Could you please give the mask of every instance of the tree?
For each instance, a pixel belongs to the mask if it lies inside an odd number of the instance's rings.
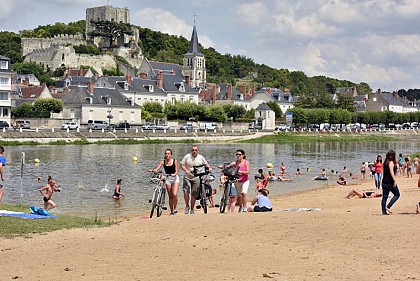
[[[35,111],[44,112],[48,112],[48,117],[50,117],[50,113],[52,112],[54,113],[58,113],[62,111],[63,109],[63,104],[61,100],[53,98],[39,98],[33,102],[32,106]]]
[[[292,112],[293,116],[293,123],[296,125],[303,125],[308,123],[308,114],[307,110],[297,107],[295,107],[291,109],[288,109],[288,112]]]
[[[243,105],[224,104],[222,107],[227,117],[230,118],[232,117],[234,121],[236,121],[238,117],[239,118],[243,117],[245,115],[246,111],[245,107],[241,106]]]
[[[113,46],[116,39],[123,35],[124,34],[129,35],[133,35],[132,27],[133,26],[127,23],[121,23],[110,21],[99,20],[95,21],[93,20],[90,22],[95,25],[96,29],[88,34],[88,35],[97,37],[101,37],[108,38],[109,40],[109,46]]]
[[[268,103],[267,101],[267,105],[275,112],[276,120],[280,119],[283,115],[283,113],[279,106],[277,102],[273,101],[269,101]]]
[[[345,109],[351,112],[355,112],[356,110],[354,99],[355,98],[351,97],[342,94],[338,94],[338,97],[337,106],[342,109]]]

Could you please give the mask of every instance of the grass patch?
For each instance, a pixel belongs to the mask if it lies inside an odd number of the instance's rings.
[[[312,133],[281,132],[272,135],[264,136],[259,138],[242,141],[240,142],[253,143],[294,143],[317,142],[367,142],[390,141],[397,141],[398,139],[394,137],[390,136],[376,135],[357,135],[350,133],[332,133],[328,134]]]
[[[25,237],[30,237],[35,234],[45,233],[59,230],[75,228],[87,228],[104,227],[109,226],[115,223],[114,220],[107,222],[101,221],[96,217],[92,219],[60,214],[54,219],[49,219],[29,220],[13,217],[0,217],[0,236],[10,238],[22,236]],[[29,207],[24,205],[0,205],[1,209],[12,211],[29,213]]]

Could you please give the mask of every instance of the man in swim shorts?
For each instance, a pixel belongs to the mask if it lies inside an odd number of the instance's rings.
[[[54,192],[59,192],[61,191],[59,187],[56,183],[54,179],[50,178],[52,177],[50,175],[48,178],[48,184],[39,190],[42,195],[43,195],[44,207],[45,210],[49,210],[54,208],[56,207],[56,203],[54,203],[51,199],[52,196]]]

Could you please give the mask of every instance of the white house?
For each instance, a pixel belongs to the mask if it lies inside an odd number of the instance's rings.
[[[12,76],[13,74],[11,66],[11,62],[9,58],[0,55],[0,120],[8,122],[11,126],[11,103],[12,81]]]

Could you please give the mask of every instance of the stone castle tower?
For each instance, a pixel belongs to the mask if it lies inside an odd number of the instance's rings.
[[[206,80],[206,68],[204,55],[200,51],[198,37],[195,24],[194,25],[190,43],[189,51],[184,55],[183,64],[184,75],[190,77],[191,87],[204,87]]]
[[[96,29],[94,24],[90,21],[112,21],[114,22],[130,24],[130,12],[128,8],[123,8],[113,7],[109,5],[104,6],[96,7],[86,9],[86,41],[94,44],[100,48],[105,48],[109,47],[109,41],[101,37],[93,37],[88,34]],[[133,31],[135,32],[133,36],[123,34],[114,44],[120,47],[125,46],[127,47],[131,40],[138,42],[137,41],[139,37],[137,28]]]

